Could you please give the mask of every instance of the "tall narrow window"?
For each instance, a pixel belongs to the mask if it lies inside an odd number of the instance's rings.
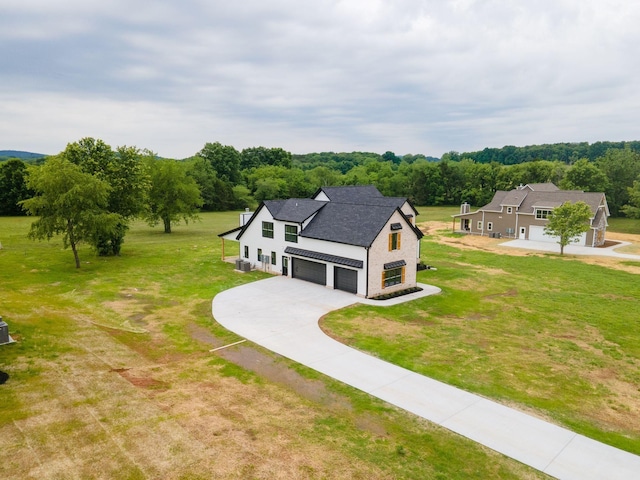
[[[276,252],[272,251],[271,254],[271,263],[272,265],[276,265]]]
[[[285,225],[285,241],[297,243],[298,237],[298,227],[295,225]]]
[[[274,226],[273,222],[262,221],[262,236],[266,238],[274,238]]]
[[[249,258],[249,246],[245,245],[244,248],[244,258]]]
[[[401,233],[399,232],[394,232],[389,234],[389,251],[395,250],[399,250],[401,247]]]
[[[263,249],[259,248],[257,250],[257,258],[260,263],[262,260],[262,250]]]

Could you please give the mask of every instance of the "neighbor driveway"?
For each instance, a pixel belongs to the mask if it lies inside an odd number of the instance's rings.
[[[631,244],[628,242],[621,242],[617,244],[606,248],[600,247],[589,247],[573,245],[566,245],[563,252],[568,255],[581,255],[602,256],[640,261],[640,255],[618,253],[615,249]],[[527,240],[512,240],[499,244],[502,246],[548,252],[560,253],[560,248],[559,244],[552,242],[546,242]]]
[[[581,480],[595,479],[622,480],[640,478],[640,457],[595,441],[529,415],[386,362],[346,346],[326,336],[318,326],[318,320],[328,312],[356,303],[380,303],[304,281],[279,276],[247,284],[219,293],[213,300],[212,310],[214,318],[227,329],[266,348],[426,419],[557,478]],[[421,285],[424,289],[420,294],[396,299],[393,303],[440,292],[436,287]]]

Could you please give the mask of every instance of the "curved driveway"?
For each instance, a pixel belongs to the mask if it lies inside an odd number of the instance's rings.
[[[583,480],[595,479],[622,480],[640,479],[640,457],[609,446],[497,403],[415,373],[348,347],[326,336],[318,326],[318,320],[328,312],[356,303],[366,303],[378,305],[403,302],[440,292],[438,288],[425,285],[423,292],[384,302],[362,299],[351,294],[302,281],[279,276],[244,285],[219,293],[213,300],[212,310],[214,318],[223,326],[241,336],[277,353],[433,422],[557,478]]]

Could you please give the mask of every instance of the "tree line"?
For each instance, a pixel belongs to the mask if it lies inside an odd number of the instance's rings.
[[[30,235],[34,238],[48,238],[59,233],[70,248],[79,241],[89,242],[100,255],[118,255],[131,218],[144,218],[151,225],[162,224],[165,232],[170,233],[173,222],[194,219],[199,211],[231,210],[254,206],[261,200],[310,196],[321,186],[373,184],[385,195],[407,197],[418,205],[457,205],[465,201],[477,207],[488,203],[496,190],[509,190],[521,184],[552,182],[562,188],[605,192],[612,215],[640,216],[640,154],[635,148],[639,142],[616,144],[598,142],[590,151],[603,153],[595,158],[576,158],[568,162],[544,158],[507,164],[495,161],[485,162],[473,158],[473,154],[447,154],[441,159],[419,155],[398,156],[389,151],[382,154],[364,152],[338,153],[330,152],[294,155],[281,148],[252,147],[241,150],[218,142],[208,143],[192,157],[180,160],[162,159],[150,151],[126,146],[112,148],[100,139],[85,138],[67,145],[63,152],[32,165],[16,158],[0,163],[0,215],[19,215],[27,213],[40,217],[34,224]],[[580,146],[584,144],[558,144],[556,151],[563,151],[567,145]],[[64,215],[54,208],[65,208]]]

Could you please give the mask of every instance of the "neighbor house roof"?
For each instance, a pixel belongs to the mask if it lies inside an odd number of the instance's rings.
[[[529,187],[532,191],[556,191],[560,189],[554,184],[549,182],[546,183],[533,183],[525,185],[525,187]]]
[[[590,207],[594,224],[596,223],[596,217],[600,210],[604,210],[604,215],[608,216],[609,212],[604,193],[600,192],[585,192],[577,190],[561,190],[551,183],[543,183],[541,184],[531,184],[508,191],[496,191],[490,203],[473,212],[452,215],[456,217],[473,214],[480,211],[500,212],[506,206],[517,206],[519,214],[534,214],[537,208],[547,208],[552,209],[568,202],[574,203],[581,201],[585,203]]]

